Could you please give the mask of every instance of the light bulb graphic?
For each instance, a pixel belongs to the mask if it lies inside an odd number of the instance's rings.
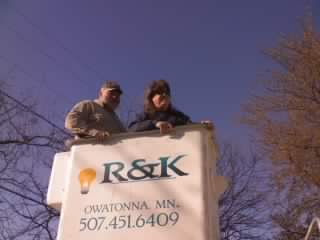
[[[96,176],[96,171],[94,169],[88,168],[80,171],[79,175],[79,179],[81,188],[81,194],[87,194],[89,192],[91,183],[95,180]]]

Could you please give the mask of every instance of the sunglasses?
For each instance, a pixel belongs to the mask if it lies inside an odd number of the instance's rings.
[[[116,95],[122,95],[122,91],[117,89],[113,89],[109,91],[111,92],[109,93]]]
[[[152,96],[159,95],[162,97],[170,97],[170,94],[166,93],[168,92],[162,91],[156,91],[158,92],[154,92],[152,95]]]

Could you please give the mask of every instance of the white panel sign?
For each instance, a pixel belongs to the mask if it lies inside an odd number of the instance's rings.
[[[106,144],[89,144],[73,146],[70,159],[71,171],[68,175],[64,193],[58,237],[58,240],[84,240],[90,239],[99,240],[112,239],[116,240],[135,239],[144,239],[161,240],[165,239],[186,240],[199,240],[218,239],[218,228],[217,197],[212,182],[212,177],[216,157],[214,146],[210,140],[210,131],[200,127],[182,129],[171,135],[160,135],[156,133],[144,135],[134,135],[130,137],[120,137],[112,139]]]

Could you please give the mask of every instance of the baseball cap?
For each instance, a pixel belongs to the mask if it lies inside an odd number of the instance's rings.
[[[112,81],[108,80],[109,81],[104,82],[101,87],[102,88],[104,88],[109,89],[113,91],[118,91],[121,95],[123,92],[120,86],[116,81]]]

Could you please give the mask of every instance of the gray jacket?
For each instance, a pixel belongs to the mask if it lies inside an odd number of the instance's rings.
[[[65,122],[65,127],[73,134],[77,136],[82,137],[95,136],[97,132],[103,131],[103,132],[107,131],[111,134],[126,132],[125,128],[118,117],[114,111],[106,109],[100,101],[97,99],[95,100],[85,100],[80,102],[73,107],[71,111],[67,114]]]

